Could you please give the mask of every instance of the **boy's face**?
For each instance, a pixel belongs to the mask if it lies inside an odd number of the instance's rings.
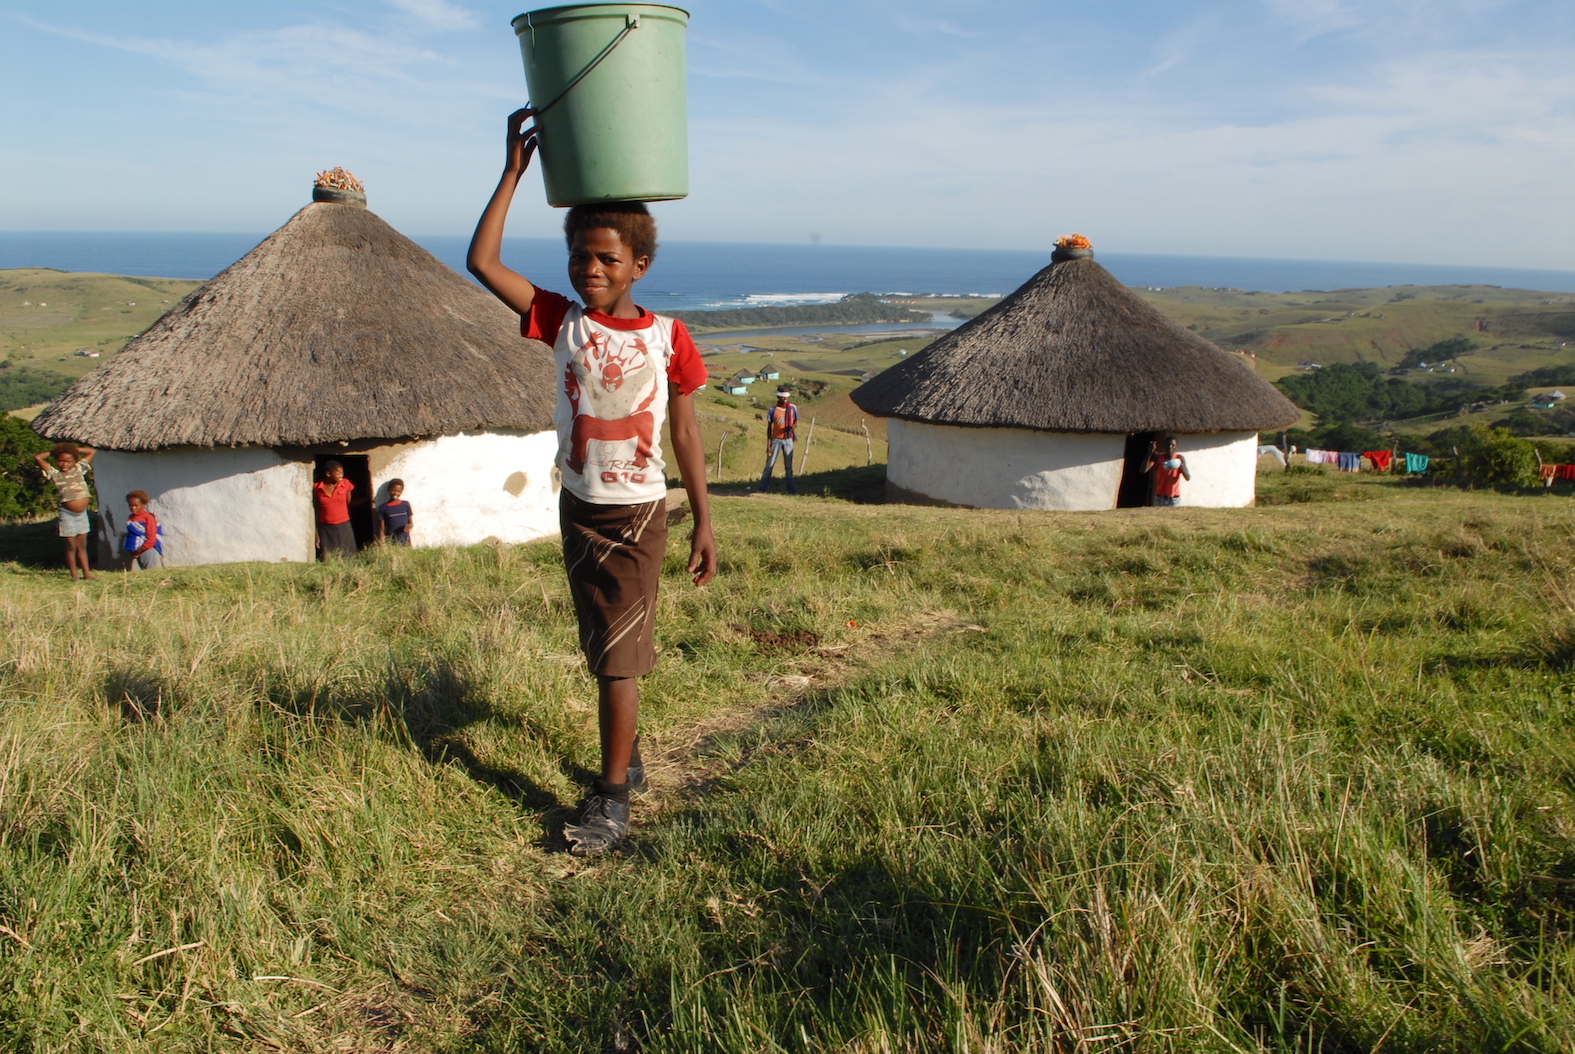
[[[389,501],[396,501],[400,500],[404,489],[402,485],[394,484],[388,488]]]
[[[1167,442],[1167,453],[1170,459],[1174,459],[1178,448],[1178,440],[1172,439]]]
[[[59,453],[55,458],[58,468],[62,471],[70,471],[78,460],[75,454],[71,453]]]
[[[649,265],[649,256],[636,256],[622,241],[617,231],[610,228],[593,228],[576,232],[570,247],[568,274],[571,284],[586,308],[607,313],[630,295],[633,283],[643,277]]]
[[[139,514],[145,510],[146,505],[141,499],[135,498],[128,498],[128,505],[133,515]]]
[[[331,483],[336,483],[344,478],[344,473],[342,467],[336,467],[325,470],[325,479]]]

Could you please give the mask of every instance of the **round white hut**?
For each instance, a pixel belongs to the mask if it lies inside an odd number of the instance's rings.
[[[1164,316],[1109,274],[1086,249],[1057,249],[1050,265],[997,305],[856,389],[851,399],[868,413],[888,417],[887,495],[890,501],[983,508],[1096,510],[1152,504],[1151,478],[1141,470],[1150,442],[1174,434],[1193,477],[1181,486],[1183,506],[1238,507],[1254,504],[1258,431],[1284,427],[1300,418],[1298,409],[1247,365]]]
[[[32,423],[41,435],[96,447],[95,478],[101,504],[100,554],[119,561],[127,491],[144,490],[164,531],[166,564],[175,566],[240,561],[309,561],[315,558],[315,518],[310,488],[327,460],[339,460],[359,494],[385,501],[387,481],[401,477],[414,511],[413,544],[425,546],[532,540],[557,530],[552,356],[545,344],[521,339],[516,315],[365,208],[364,193],[317,188],[311,203],[244,257],[183,300],[103,366],[83,378]],[[358,543],[372,539],[371,503],[351,507]]]

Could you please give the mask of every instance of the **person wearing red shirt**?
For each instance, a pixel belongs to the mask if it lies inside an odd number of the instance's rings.
[[[1180,483],[1183,478],[1190,481],[1190,473],[1184,456],[1178,452],[1178,440],[1171,436],[1164,439],[1165,453],[1161,456],[1158,442],[1151,442],[1148,455],[1143,466],[1143,472],[1154,472],[1154,504],[1158,506],[1180,506]]]
[[[336,461],[328,461],[324,467],[324,479],[312,485],[317,514],[317,544],[323,558],[334,557],[348,558],[356,555],[357,547],[348,507],[354,485],[345,478],[342,465]]]
[[[630,828],[630,792],[645,789],[637,745],[638,678],[656,665],[654,630],[658,584],[667,542],[666,487],[662,426],[669,425],[672,455],[686,489],[693,521],[687,570],[698,587],[715,577],[717,561],[706,488],[706,469],[692,394],[706,383],[706,369],[682,321],[647,311],[632,301],[632,284],[645,275],[657,250],[655,222],[642,202],[616,200],[572,207],[565,218],[569,280],[581,303],[542,289],[500,262],[501,240],[510,203],[537,145],[536,128],[523,127],[536,111],[523,109],[509,115],[504,174],[479,221],[468,252],[467,267],[483,285],[520,316],[522,335],[553,346],[558,390],[556,412],[562,492],[560,514],[564,559],[579,624],[581,648],[597,681],[602,770],[563,832],[574,853],[604,852],[622,841]]]

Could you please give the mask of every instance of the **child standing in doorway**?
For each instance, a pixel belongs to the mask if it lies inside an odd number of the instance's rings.
[[[91,495],[87,478],[95,450],[65,442],[55,444],[48,454],[40,453],[33,455],[46,480],[55,486],[58,500],[59,525],[58,532],[63,541],[69,576],[75,581],[79,569],[84,582],[90,579],[86,541],[90,528],[88,513]],[[55,463],[52,467],[48,459],[52,456]]]
[[[1180,506],[1180,483],[1183,478],[1190,482],[1190,472],[1184,456],[1178,452],[1178,441],[1173,435],[1163,439],[1164,449],[1162,453],[1158,442],[1151,442],[1149,452],[1143,467],[1143,472],[1154,472],[1154,504],[1158,506]]]
[[[376,508],[376,540],[380,542],[386,539],[394,545],[411,546],[412,508],[410,502],[401,499],[405,488],[403,480],[397,478],[390,481],[387,488],[388,500]]]
[[[560,514],[564,558],[579,625],[580,644],[597,685],[602,771],[563,833],[576,853],[598,853],[613,848],[629,831],[631,790],[643,790],[644,776],[637,749],[638,678],[655,666],[654,626],[658,581],[667,539],[662,423],[669,422],[673,450],[694,518],[687,569],[697,587],[715,577],[717,561],[706,490],[704,458],[691,394],[706,383],[706,368],[682,322],[641,309],[632,299],[632,286],[646,273],[657,250],[655,222],[640,202],[609,202],[571,207],[565,220],[569,281],[582,303],[542,289],[502,264],[499,255],[508,207],[537,144],[535,128],[523,128],[535,112],[526,108],[509,116],[505,171],[477,226],[468,254],[468,270],[521,317],[522,335],[553,345],[558,380],[556,420],[563,487]]]
[[[314,501],[316,506],[318,546],[324,559],[332,557],[350,558],[356,555],[357,547],[349,512],[350,497],[355,488],[353,483],[344,478],[343,466],[336,460],[324,463],[324,479],[313,484]]]

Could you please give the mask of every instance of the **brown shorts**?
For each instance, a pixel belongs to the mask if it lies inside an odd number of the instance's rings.
[[[578,619],[581,646],[592,674],[617,678],[641,676],[655,667],[654,627],[658,584],[668,536],[664,499],[638,505],[598,505],[582,501],[565,489],[561,493],[560,516],[564,560]]]

